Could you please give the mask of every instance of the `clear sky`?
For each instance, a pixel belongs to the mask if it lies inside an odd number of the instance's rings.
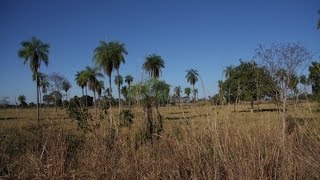
[[[240,59],[247,60],[252,59],[254,49],[260,44],[268,45],[273,42],[300,42],[314,54],[314,60],[319,59],[320,53],[320,31],[316,31],[316,25],[319,18],[320,0],[210,0],[206,1],[202,0],[116,0],[112,1],[76,0],[0,0],[0,62],[0,97],[9,96],[12,103],[18,94],[25,94],[28,102],[35,101],[35,84],[32,80],[29,65],[24,65],[22,59],[18,59],[17,52],[21,41],[31,39],[32,36],[36,36],[45,42],[50,44],[49,66],[41,65],[40,71],[45,73],[58,72],[64,75],[72,84],[71,95],[81,95],[81,90],[74,82],[74,74],[88,65],[93,65],[92,61],[93,51],[98,44],[99,40],[116,40],[125,43],[128,53],[125,64],[121,66],[120,75],[132,74],[137,81],[141,76],[141,67],[145,57],[151,53],[157,53],[163,57],[166,67],[161,78],[173,86],[189,87],[185,77],[185,70],[192,68],[197,69],[202,77],[205,91],[207,96],[216,93],[217,81],[222,78],[223,67],[230,65],[237,65]],[[196,86],[199,90],[199,97],[205,96],[200,80]]]

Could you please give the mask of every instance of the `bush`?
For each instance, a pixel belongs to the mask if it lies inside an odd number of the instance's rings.
[[[129,127],[133,122],[134,115],[133,114],[131,110],[121,110],[120,117],[120,126],[124,126]]]

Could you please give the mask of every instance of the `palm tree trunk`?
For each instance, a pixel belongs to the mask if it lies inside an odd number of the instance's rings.
[[[192,85],[193,91],[193,96],[194,94],[193,101],[195,104],[196,94],[194,88],[194,84]]]
[[[87,85],[85,88],[86,95],[85,100],[86,104],[86,108],[88,108],[87,97]]]
[[[121,107],[121,99],[120,88],[120,84],[118,81],[117,87],[118,85],[118,89],[119,101],[119,113],[118,111],[120,117]],[[119,78],[119,69],[117,69],[117,74]]]
[[[94,96],[94,107],[96,115],[97,115],[96,102],[96,95],[95,90],[93,90]]]
[[[36,71],[35,75],[36,73],[36,86],[37,96],[36,94],[37,102],[37,120],[39,124],[40,122],[39,119],[40,121],[39,116],[40,118],[39,109],[39,90],[38,86],[39,88],[38,79],[38,74]]]
[[[42,95],[41,90],[39,85],[39,91],[38,89],[39,93],[39,100],[40,104],[39,107],[41,110],[41,106],[42,102],[41,104],[42,100]]]
[[[84,88],[82,86],[82,98],[84,95]]]

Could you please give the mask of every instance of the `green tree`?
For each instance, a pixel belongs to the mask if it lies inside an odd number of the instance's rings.
[[[62,87],[66,94],[66,100],[68,101],[67,95],[69,95],[67,93],[71,87],[71,85],[69,81],[68,80],[64,80],[62,84]]]
[[[100,77],[104,77],[103,76],[99,71],[99,68],[97,67],[91,67],[87,66],[85,71],[86,71],[85,76],[87,77],[88,83],[88,88],[93,91],[94,97],[94,104],[96,110],[96,95],[97,85],[98,79],[96,78]]]
[[[124,44],[119,42],[109,42],[108,45],[109,46],[108,49],[109,49],[111,53],[111,57],[110,55],[113,64],[113,68],[116,69],[117,73],[117,76],[120,76],[120,67],[121,63],[125,63],[125,61],[124,56],[128,54],[127,50],[126,49]],[[118,85],[119,104],[119,113],[118,111],[119,115],[121,111],[121,100],[120,95],[121,97],[120,86],[118,82],[117,86]]]
[[[128,89],[127,86],[123,86],[121,89],[121,93],[126,101],[129,99],[127,98],[128,96],[127,97],[128,93]]]
[[[145,122],[145,126],[144,130],[146,139],[150,139],[152,142],[153,135],[154,133],[159,134],[163,130],[163,126],[162,117],[159,111],[159,105],[168,101],[169,96],[170,86],[165,81],[161,81],[155,78],[150,79],[150,80],[131,86],[128,92],[128,98],[134,102],[138,101],[143,103],[144,108]]]
[[[312,88],[312,93],[314,100],[320,102],[320,63],[318,62],[312,62],[310,66],[309,67],[309,78]]]
[[[133,77],[130,75],[126,75],[125,77],[125,81],[128,85],[129,88],[130,86],[133,81]]]
[[[159,78],[159,75],[160,77],[162,71],[160,70],[163,68],[165,68],[165,64],[164,61],[161,56],[155,54],[151,54],[145,58],[145,61],[143,65],[143,69],[148,73],[151,78]]]
[[[28,60],[30,63],[30,68],[32,72],[32,74],[36,74],[36,83],[37,109],[37,120],[39,121],[40,112],[39,111],[39,89],[38,78],[37,74],[39,69],[40,69],[41,62],[44,62],[47,67],[48,64],[49,44],[43,42],[35,37],[31,37],[33,38],[29,41],[22,41],[21,43],[21,47],[18,51],[18,56],[24,60],[24,65]]]
[[[98,98],[100,98],[103,90],[104,90],[104,82],[102,81],[96,81],[96,85],[95,89],[98,95]]]
[[[79,87],[81,87],[82,91],[82,96],[84,96],[84,87],[86,90],[86,96],[87,94],[87,81],[86,72],[87,71],[84,70],[76,72],[75,79],[76,82]]]
[[[120,75],[116,75],[115,78],[114,82],[117,86],[121,87],[123,83],[123,77]]]
[[[19,95],[18,98],[18,100],[20,104],[20,106],[24,107],[27,106],[26,99],[27,98],[23,95]]]
[[[192,89],[188,87],[184,89],[184,93],[187,95],[188,99],[190,98],[191,90]]]
[[[194,102],[196,99],[196,94],[194,90],[195,90],[194,85],[195,87],[195,84],[198,80],[198,75],[199,77],[198,71],[194,69],[191,69],[186,71],[187,73],[186,78],[188,83],[189,82],[192,86],[194,97]]]
[[[268,73],[266,69],[257,65],[254,61],[247,62],[240,60],[240,64],[237,66],[230,66],[227,68],[228,72],[226,72],[226,80],[223,82],[219,82],[219,94],[223,94],[228,103],[233,102],[235,103],[235,110],[240,99],[246,101],[251,101],[251,108],[253,108],[253,101],[258,100],[262,98],[269,97],[273,97],[274,88],[274,84],[272,78]],[[220,100],[224,99],[221,96]]]
[[[99,45],[94,51],[94,57],[93,59],[96,65],[97,65],[103,69],[104,73],[108,76],[109,80],[109,88],[108,95],[111,96],[112,90],[112,77],[111,77],[114,66],[113,61],[111,57],[116,56],[112,54],[113,52],[111,48],[108,43],[104,41],[100,41]]]

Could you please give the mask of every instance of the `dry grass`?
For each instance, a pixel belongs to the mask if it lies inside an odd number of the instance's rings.
[[[5,113],[1,110],[0,119],[0,176],[18,178],[40,178],[109,179],[320,179],[320,124],[319,112],[309,113],[306,104],[301,104],[296,108],[290,105],[288,113],[293,117],[291,123],[291,134],[287,136],[286,144],[282,144],[280,115],[276,112],[232,112],[233,107],[196,106],[166,107],[159,109],[164,117],[164,130],[160,135],[155,137],[153,142],[141,143],[138,138],[143,121],[143,112],[141,108],[134,108],[135,119],[131,128],[121,128],[119,134],[116,138],[109,137],[107,119],[103,121],[100,128],[91,133],[84,134],[76,129],[76,124],[66,117],[64,110],[59,110],[57,114],[53,109],[43,109],[43,125],[39,128],[35,120],[35,109],[10,109]],[[273,108],[273,105],[261,105],[265,108]],[[240,106],[240,110],[245,110],[248,106]],[[293,120],[300,117],[299,123]],[[313,109],[317,108],[315,104]]]

